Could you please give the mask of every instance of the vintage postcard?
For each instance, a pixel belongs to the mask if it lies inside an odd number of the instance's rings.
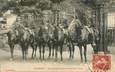
[[[115,60],[115,7],[115,0],[0,0],[0,72],[115,72],[115,64],[114,66]]]

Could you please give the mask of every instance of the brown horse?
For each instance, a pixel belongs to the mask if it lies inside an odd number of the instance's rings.
[[[55,30],[54,31],[54,43],[53,41],[54,45],[55,53],[55,59],[57,60],[58,53],[58,49],[60,51],[61,61],[63,60],[63,47],[65,39],[65,35],[63,29],[59,26],[54,26]]]
[[[26,57],[26,56],[28,49],[29,46],[31,41],[30,42],[30,38],[31,34],[30,29],[24,27],[20,25],[15,25],[17,26],[12,27],[12,29],[9,29],[11,30],[7,33],[8,39],[8,43],[10,47],[11,55],[11,59],[13,59],[14,46],[17,44],[21,47],[22,51],[22,56],[25,61]]]
[[[10,47],[11,57],[12,61],[14,57],[13,55],[14,51],[14,47],[17,43],[19,46],[21,37],[22,34],[21,31],[22,30],[20,26],[16,26],[18,27],[14,26],[13,28],[12,26],[12,30],[11,28],[7,34],[8,38],[8,44]]]
[[[39,48],[39,56],[41,60],[43,57],[43,61],[45,58],[44,53],[45,55],[45,48],[47,44],[48,40],[48,36],[47,32],[45,28],[45,25],[41,25],[40,27],[39,25],[39,28],[36,32],[35,34],[36,36],[35,40],[36,38],[37,45]]]
[[[97,49],[97,42],[99,39],[98,40],[98,36],[99,38],[98,33],[95,32],[93,28],[90,28],[86,26],[84,26],[84,27],[80,29],[77,31],[76,32],[80,38],[80,40],[78,42],[78,46],[80,51],[81,61],[82,62],[83,62],[82,49],[83,46],[84,50],[84,54],[85,62],[87,62],[87,55],[86,57],[87,53],[86,55],[87,49],[87,44],[91,44],[91,45],[93,49],[94,53],[96,53]],[[78,34],[79,30],[81,33],[82,34]]]
[[[22,51],[22,55],[24,56],[22,56],[25,61],[26,59],[26,58],[28,51],[29,46],[31,42],[30,36],[31,38],[31,32],[29,28],[24,28],[23,33],[23,34],[20,39],[20,44]]]
[[[97,41],[99,40],[99,36],[97,35],[99,35],[98,30],[93,28],[89,28],[88,26],[83,26],[79,25],[79,22],[72,22],[68,28],[68,34],[69,32],[68,36],[69,46],[70,54],[70,58],[73,58],[74,56],[74,51],[75,49],[74,48],[76,44],[79,48],[80,52],[81,62],[83,62],[82,49],[83,46],[84,48],[84,54],[85,62],[87,62],[87,58],[86,54],[87,50],[87,44],[91,44],[91,45],[93,48],[94,52],[98,51],[97,50]]]

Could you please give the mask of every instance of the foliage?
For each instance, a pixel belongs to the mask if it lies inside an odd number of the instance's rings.
[[[42,20],[43,15],[43,11],[46,10],[52,10],[56,7],[53,7],[57,5],[60,11],[72,14],[74,17],[74,7],[76,10],[76,12],[78,16],[82,23],[87,25],[88,24],[89,24],[90,19],[88,13],[89,15],[88,11],[90,7],[94,8],[95,6],[95,0],[87,0],[89,1],[85,0],[86,1],[82,0],[13,0],[9,1],[7,0],[3,0],[5,4],[4,8],[2,9],[13,9],[16,14],[19,15],[24,15],[25,13],[25,16],[27,12],[28,13],[31,15],[36,16],[33,18],[39,17],[37,16],[42,15],[38,18],[41,18]],[[40,20],[36,21],[38,20],[33,20],[37,22]]]
[[[81,2],[88,6],[92,8],[93,9],[97,8],[96,7],[96,1],[98,0],[84,0]]]
[[[53,3],[59,3],[65,0],[49,0]]]
[[[47,10],[51,9],[52,5],[50,0],[39,0],[36,5],[36,8],[43,10]]]
[[[22,0],[18,3],[22,6],[30,6],[35,5],[37,0]]]

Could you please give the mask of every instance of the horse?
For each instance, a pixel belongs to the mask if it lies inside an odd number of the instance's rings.
[[[10,48],[11,56],[11,60],[13,60],[14,56],[13,55],[14,51],[14,47],[16,44],[20,45],[20,41],[22,34],[21,30],[23,29],[20,27],[20,25],[15,26],[14,24],[13,27],[9,30],[7,34],[8,40],[8,44]]]
[[[19,45],[21,46],[22,52],[22,56],[23,60],[26,60],[26,57],[28,53],[28,50],[30,43],[31,38],[30,40],[31,32],[31,30],[29,28],[23,27],[21,31],[22,35],[21,36]]]
[[[71,48],[70,46],[70,59],[72,57],[73,59],[74,55],[74,51],[75,49],[74,48],[76,44],[79,48],[80,52],[81,62],[83,62],[82,49],[83,46],[84,48],[84,54],[85,62],[87,62],[86,51],[87,53],[87,44],[91,44],[92,48],[93,46],[93,51],[96,52],[97,50],[97,41],[99,40],[98,36],[99,38],[98,34],[99,34],[97,29],[94,30],[93,28],[88,28],[90,27],[78,25],[78,23],[74,23],[70,24],[70,25],[68,29],[69,34],[69,38],[68,38],[71,44],[69,46],[73,45],[72,46]]]
[[[21,48],[22,49],[22,58],[23,58],[23,60],[26,60],[26,55],[27,55],[28,48],[30,44],[30,35],[31,35],[30,29],[25,27],[23,25],[18,24],[14,26],[14,29],[13,29],[7,33],[7,36],[8,36],[8,42],[11,49],[11,56],[13,52],[14,46],[15,44],[18,44]],[[16,40],[17,42],[13,41]],[[12,44],[13,42],[14,44]],[[13,36],[13,35],[15,35]],[[13,33],[12,32],[13,32]],[[15,32],[15,33],[14,33]],[[15,37],[14,37],[15,36]],[[13,39],[12,38],[13,38]],[[18,41],[17,40],[18,40]],[[10,42],[11,42],[11,43]],[[13,58],[13,57],[12,58]]]
[[[77,35],[76,30],[78,27],[81,28],[81,24],[78,19],[73,19],[71,23],[69,25],[66,31],[67,31],[66,34],[67,45],[69,48],[70,53],[69,56],[70,59],[74,58],[74,54],[75,48],[74,47],[76,43],[77,45],[77,41],[80,39]],[[80,33],[80,32],[79,31],[79,33]]]
[[[36,58],[36,53],[38,44],[37,46],[37,34],[36,30],[31,30],[30,41],[30,45],[32,48],[32,54],[31,58],[33,59]]]
[[[48,40],[48,33],[46,27],[45,29],[45,25],[41,25],[40,27],[39,25],[39,28],[36,34],[37,35],[36,39],[37,43],[38,48],[39,46],[39,52],[40,58],[41,60],[41,55],[44,61],[45,48],[47,44]],[[41,52],[42,52],[42,53],[41,54]]]
[[[87,62],[87,58],[86,54],[87,50],[87,44],[91,44],[92,47],[94,52],[96,51],[96,47],[97,43],[96,44],[97,39],[96,39],[98,34],[95,34],[94,30],[92,29],[94,28],[90,28],[86,26],[85,26],[78,31],[76,31],[76,32],[80,38],[79,42],[78,40],[78,45],[77,45],[79,48],[80,52],[81,62],[83,62],[82,49],[83,46],[84,48],[84,54],[85,62]],[[79,31],[81,31],[81,34],[78,34]]]
[[[63,59],[63,48],[65,37],[63,29],[59,26],[56,26],[55,24],[54,29],[55,27],[54,32],[54,43],[53,41],[54,45],[55,53],[55,58],[57,61],[57,58],[58,54],[57,56],[58,48],[60,50],[61,62]]]
[[[7,33],[8,39],[8,44],[10,48],[11,56],[11,60],[13,60],[14,56],[13,57],[14,49],[15,44],[18,44],[19,38],[18,40],[19,36],[15,33],[17,31],[11,30]]]
[[[70,55],[69,53],[69,57],[70,59],[74,58],[74,41],[75,43],[74,39],[76,38],[73,38],[72,33],[73,32],[68,32],[70,31],[66,30],[65,37],[66,44],[69,49]]]
[[[55,29],[53,25],[51,24],[47,24],[46,26],[45,24],[45,28],[47,33],[47,45],[49,48],[49,53],[48,58],[52,57],[51,56],[51,53],[53,58],[54,54],[54,48],[55,44],[54,31]]]

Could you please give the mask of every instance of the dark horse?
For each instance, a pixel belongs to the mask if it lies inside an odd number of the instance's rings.
[[[10,47],[11,57],[12,61],[14,57],[13,55],[14,49],[15,44],[18,44],[18,42],[20,38],[20,37],[17,33],[16,35],[16,30],[14,31],[15,30],[11,30],[7,33],[8,39],[8,44]]]
[[[28,53],[28,49],[30,44],[31,44],[31,38],[30,40],[31,36],[30,38],[31,34],[31,30],[28,28],[24,28],[22,31],[23,35],[22,35],[20,40],[20,44],[22,51],[23,59],[25,60]]]
[[[57,59],[58,53],[57,55],[58,51],[58,48],[60,50],[61,62],[63,59],[62,55],[63,57],[62,53],[63,55],[63,47],[65,39],[65,37],[64,33],[63,28],[62,28],[59,26],[54,26],[55,30],[54,28],[54,40],[53,44],[54,42],[55,55],[56,61]]]
[[[69,26],[68,26],[66,35],[67,45],[69,48],[70,53],[69,58],[71,58],[69,59],[74,58],[74,52],[75,48],[74,47],[77,42],[79,39],[78,35],[77,37],[76,28],[79,27],[80,29],[80,26],[76,20],[77,19],[73,19]]]
[[[32,48],[32,54],[31,58],[33,59],[36,58],[36,53],[38,44],[37,43],[37,30],[33,29],[31,30],[30,41],[30,45]]]
[[[47,44],[48,40],[48,36],[46,27],[44,26],[46,25],[42,25],[38,27],[40,28],[39,29],[36,34],[37,36],[36,37],[37,45],[39,48],[39,50],[40,60],[42,56],[43,60],[44,60],[45,48]]]
[[[10,47],[11,55],[11,59],[13,59],[14,46],[17,44],[21,47],[22,51],[22,56],[24,60],[26,59],[26,55],[28,50],[28,48],[30,44],[30,37],[31,33],[29,29],[24,27],[20,25],[18,25],[14,26],[7,34],[8,38],[8,43]]]
[[[51,53],[53,58],[54,54],[54,50],[55,42],[56,42],[54,36],[54,29],[55,31],[54,25],[50,24],[46,24],[45,27],[46,32],[47,36],[47,40],[46,41],[47,45],[49,48],[49,54],[48,58],[52,57],[51,56]]]
[[[21,30],[22,30],[20,26],[18,24],[17,26],[13,26],[12,29],[9,30],[7,34],[8,38],[8,45],[10,46],[11,56],[12,61],[13,59],[13,57],[14,47],[17,43],[19,46],[22,33]]]
[[[86,51],[87,53],[87,44],[91,44],[92,48],[93,46],[94,53],[96,50],[96,46],[98,38],[98,31],[96,29],[90,28],[86,26],[84,26],[84,27],[77,24],[78,23],[73,23],[72,25],[71,23],[68,29],[69,34],[68,37],[69,35],[69,40],[71,44],[69,44],[70,54],[70,59],[72,57],[73,59],[74,55],[74,51],[75,49],[74,48],[76,44],[79,48],[80,52],[81,62],[83,62],[82,49],[83,46],[84,48],[84,54],[85,62],[87,62]]]
[[[80,37],[81,41],[78,41],[78,46],[80,51],[80,56],[81,56],[81,63],[83,61],[83,57],[82,57],[82,46],[84,47],[84,58],[85,58],[85,62],[87,62],[87,56],[86,56],[86,52],[87,52],[87,44],[91,44],[92,47],[95,54],[97,52],[97,42],[100,39],[98,38],[99,36],[98,36],[98,31],[96,29],[90,28],[89,27],[85,26],[79,30],[76,30],[76,32],[79,32],[80,31],[81,33],[80,35],[78,34],[78,37]],[[81,37],[80,36],[81,36]]]

